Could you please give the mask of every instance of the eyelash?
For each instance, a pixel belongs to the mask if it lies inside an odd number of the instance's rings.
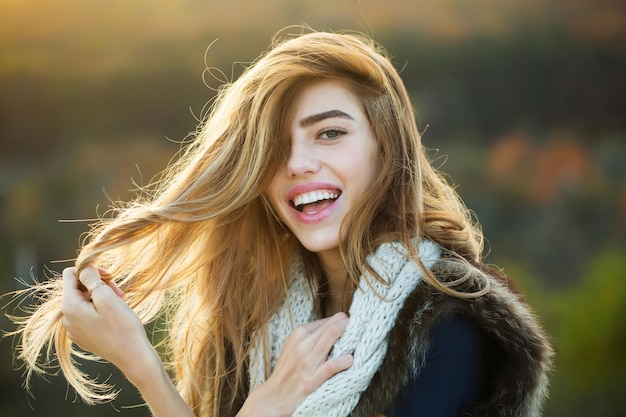
[[[320,131],[319,137],[320,139],[331,140],[337,139],[339,137],[347,133],[345,130],[337,128],[328,128],[330,129],[326,129],[321,132]],[[324,135],[328,136],[329,133],[336,135],[333,137],[324,137]]]

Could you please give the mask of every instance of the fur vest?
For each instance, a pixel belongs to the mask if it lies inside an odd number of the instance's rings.
[[[552,366],[553,349],[549,338],[521,296],[513,290],[510,282],[498,272],[483,265],[476,265],[472,268],[466,265],[443,258],[432,267],[433,274],[443,282],[450,282],[463,277],[468,277],[460,291],[477,291],[482,284],[481,272],[487,274],[491,281],[491,292],[476,299],[461,299],[442,294],[425,282],[421,282],[407,299],[388,337],[388,350],[384,360],[351,415],[355,417],[371,417],[391,408],[402,386],[423,369],[430,342],[429,332],[436,324],[453,315],[461,315],[472,322],[485,333],[490,347],[487,376],[484,399],[473,407],[466,415],[474,417],[540,417],[543,402],[547,398],[548,374]]]
[[[437,324],[453,316],[463,316],[483,332],[488,345],[488,366],[483,398],[465,415],[469,417],[540,417],[543,403],[547,397],[548,375],[552,368],[553,349],[550,339],[523,298],[500,272],[481,264],[470,265],[442,257],[427,267],[442,283],[466,279],[454,289],[464,292],[476,292],[482,288],[486,274],[492,284],[489,293],[477,298],[463,299],[443,294],[423,280],[419,281],[403,302],[387,336],[388,345],[381,364],[360,396],[350,415],[354,417],[371,417],[380,416],[386,411],[392,409],[401,389],[409,380],[418,376],[424,367],[431,343],[430,337],[431,331]],[[245,399],[249,385],[236,394],[234,404],[223,408],[223,415],[234,415]]]

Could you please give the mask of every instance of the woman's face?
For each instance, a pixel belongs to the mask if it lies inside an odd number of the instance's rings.
[[[337,250],[341,241],[340,226],[347,213],[354,207],[357,200],[379,175],[377,160],[377,144],[369,122],[359,99],[338,81],[324,80],[307,84],[299,94],[295,104],[294,116],[289,125],[291,148],[287,161],[276,173],[268,190],[268,196],[275,210],[301,243],[310,251],[320,253]]]

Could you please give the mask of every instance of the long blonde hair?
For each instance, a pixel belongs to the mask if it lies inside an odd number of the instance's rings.
[[[75,264],[79,270],[92,263],[107,270],[127,295],[126,300],[145,323],[163,314],[169,330],[165,352],[182,396],[197,416],[217,416],[245,392],[248,345],[251,332],[259,331],[285,295],[288,283],[287,266],[294,251],[305,251],[276,217],[263,193],[288,152],[288,119],[298,90],[309,81],[321,79],[342,80],[362,102],[378,141],[382,173],[344,224],[347,234],[341,251],[353,282],[368,267],[364,257],[380,242],[396,238],[411,248],[411,238],[427,237],[463,259],[478,261],[482,250],[482,235],[454,190],[431,165],[424,150],[409,97],[399,75],[381,47],[363,35],[311,32],[275,41],[274,46],[247,69],[236,81],[222,88],[197,135],[177,161],[166,169],[159,184],[132,202],[122,205],[92,228]],[[44,372],[55,351],[65,377],[87,403],[114,399],[114,391],[78,371],[71,356],[82,354],[70,343],[60,322],[61,281],[54,278],[33,288],[40,300],[29,316],[19,319],[21,338],[19,358],[25,362],[29,374]],[[428,274],[429,283],[444,291],[457,294]],[[47,358],[39,355],[47,346]]]

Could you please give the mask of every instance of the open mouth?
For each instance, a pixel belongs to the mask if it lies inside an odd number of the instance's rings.
[[[324,209],[329,206],[341,195],[341,191],[314,191],[297,195],[294,199],[289,202],[291,206],[300,212],[307,214],[314,214]]]

